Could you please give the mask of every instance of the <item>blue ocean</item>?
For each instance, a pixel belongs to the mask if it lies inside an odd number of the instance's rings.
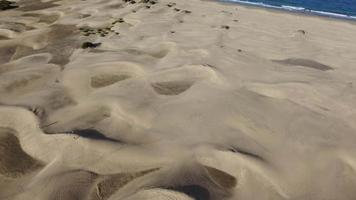
[[[221,0],[227,2],[234,2],[242,4],[246,4],[250,5],[268,7],[272,8],[288,10],[297,12],[301,12],[311,14],[327,16],[339,18],[353,19],[356,20],[356,0]]]

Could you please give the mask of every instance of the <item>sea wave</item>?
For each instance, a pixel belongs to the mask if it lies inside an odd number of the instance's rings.
[[[308,11],[315,14],[320,15],[334,17],[339,18],[343,18],[352,19],[356,20],[356,16],[345,15],[343,14],[328,12],[324,11],[310,10],[306,10]]]
[[[283,5],[280,7],[288,10],[295,10],[300,11],[307,10],[303,7],[297,7],[291,6]]]
[[[303,7],[299,7],[286,5],[272,5],[261,2],[255,2],[240,0],[221,0],[219,1],[226,2],[230,2],[248,5],[265,7],[267,8],[271,8],[285,10],[302,13],[312,14],[322,16],[324,16],[336,18],[349,19],[356,20],[356,16],[348,15],[337,13],[308,9]]]
[[[258,6],[273,8],[281,8],[281,7],[268,4],[266,4],[262,2],[253,2],[249,1],[237,0],[219,0],[225,2],[230,2],[244,4]]]

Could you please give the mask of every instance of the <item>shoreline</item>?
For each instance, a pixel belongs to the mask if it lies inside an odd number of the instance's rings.
[[[328,15],[324,14],[326,15],[315,13],[318,12],[325,12],[323,11],[317,11],[313,12],[310,10],[305,11],[291,10],[285,9],[281,7],[266,5],[268,6],[256,5],[251,3],[251,4],[247,2],[246,3],[242,2],[235,2],[224,0],[206,0],[209,1],[214,2],[222,4],[228,4],[236,6],[240,6],[249,9],[260,9],[268,11],[273,12],[284,14],[290,14],[296,16],[300,16],[316,18],[333,21],[344,22],[356,25],[356,18],[354,15],[355,18],[349,18],[345,16],[346,17],[340,17]]]

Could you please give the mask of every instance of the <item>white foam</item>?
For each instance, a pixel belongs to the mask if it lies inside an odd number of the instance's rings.
[[[281,7],[288,10],[293,10],[302,11],[306,9],[303,7],[298,7],[292,6],[282,5]]]
[[[324,11],[313,10],[302,7],[300,7],[285,5],[278,6],[266,4],[262,2],[254,2],[238,0],[220,0],[226,2],[231,2],[243,4],[247,5],[260,6],[268,8],[272,8],[286,10],[292,11],[296,12],[309,13],[322,16],[325,16],[337,18],[349,19],[356,20],[356,16],[347,15],[343,14],[330,12]]]

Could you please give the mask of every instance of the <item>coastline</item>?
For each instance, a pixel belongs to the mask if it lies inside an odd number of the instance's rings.
[[[239,6],[251,9],[260,9],[269,11],[274,12],[285,13],[298,16],[314,17],[326,20],[333,20],[338,21],[345,22],[356,25],[356,16],[351,16],[354,18],[343,17],[339,17],[330,15],[326,15],[315,13],[308,11],[289,10],[281,7],[271,6],[271,7],[246,3],[240,2],[234,2],[226,0],[203,0],[206,1],[217,2],[222,4]]]

